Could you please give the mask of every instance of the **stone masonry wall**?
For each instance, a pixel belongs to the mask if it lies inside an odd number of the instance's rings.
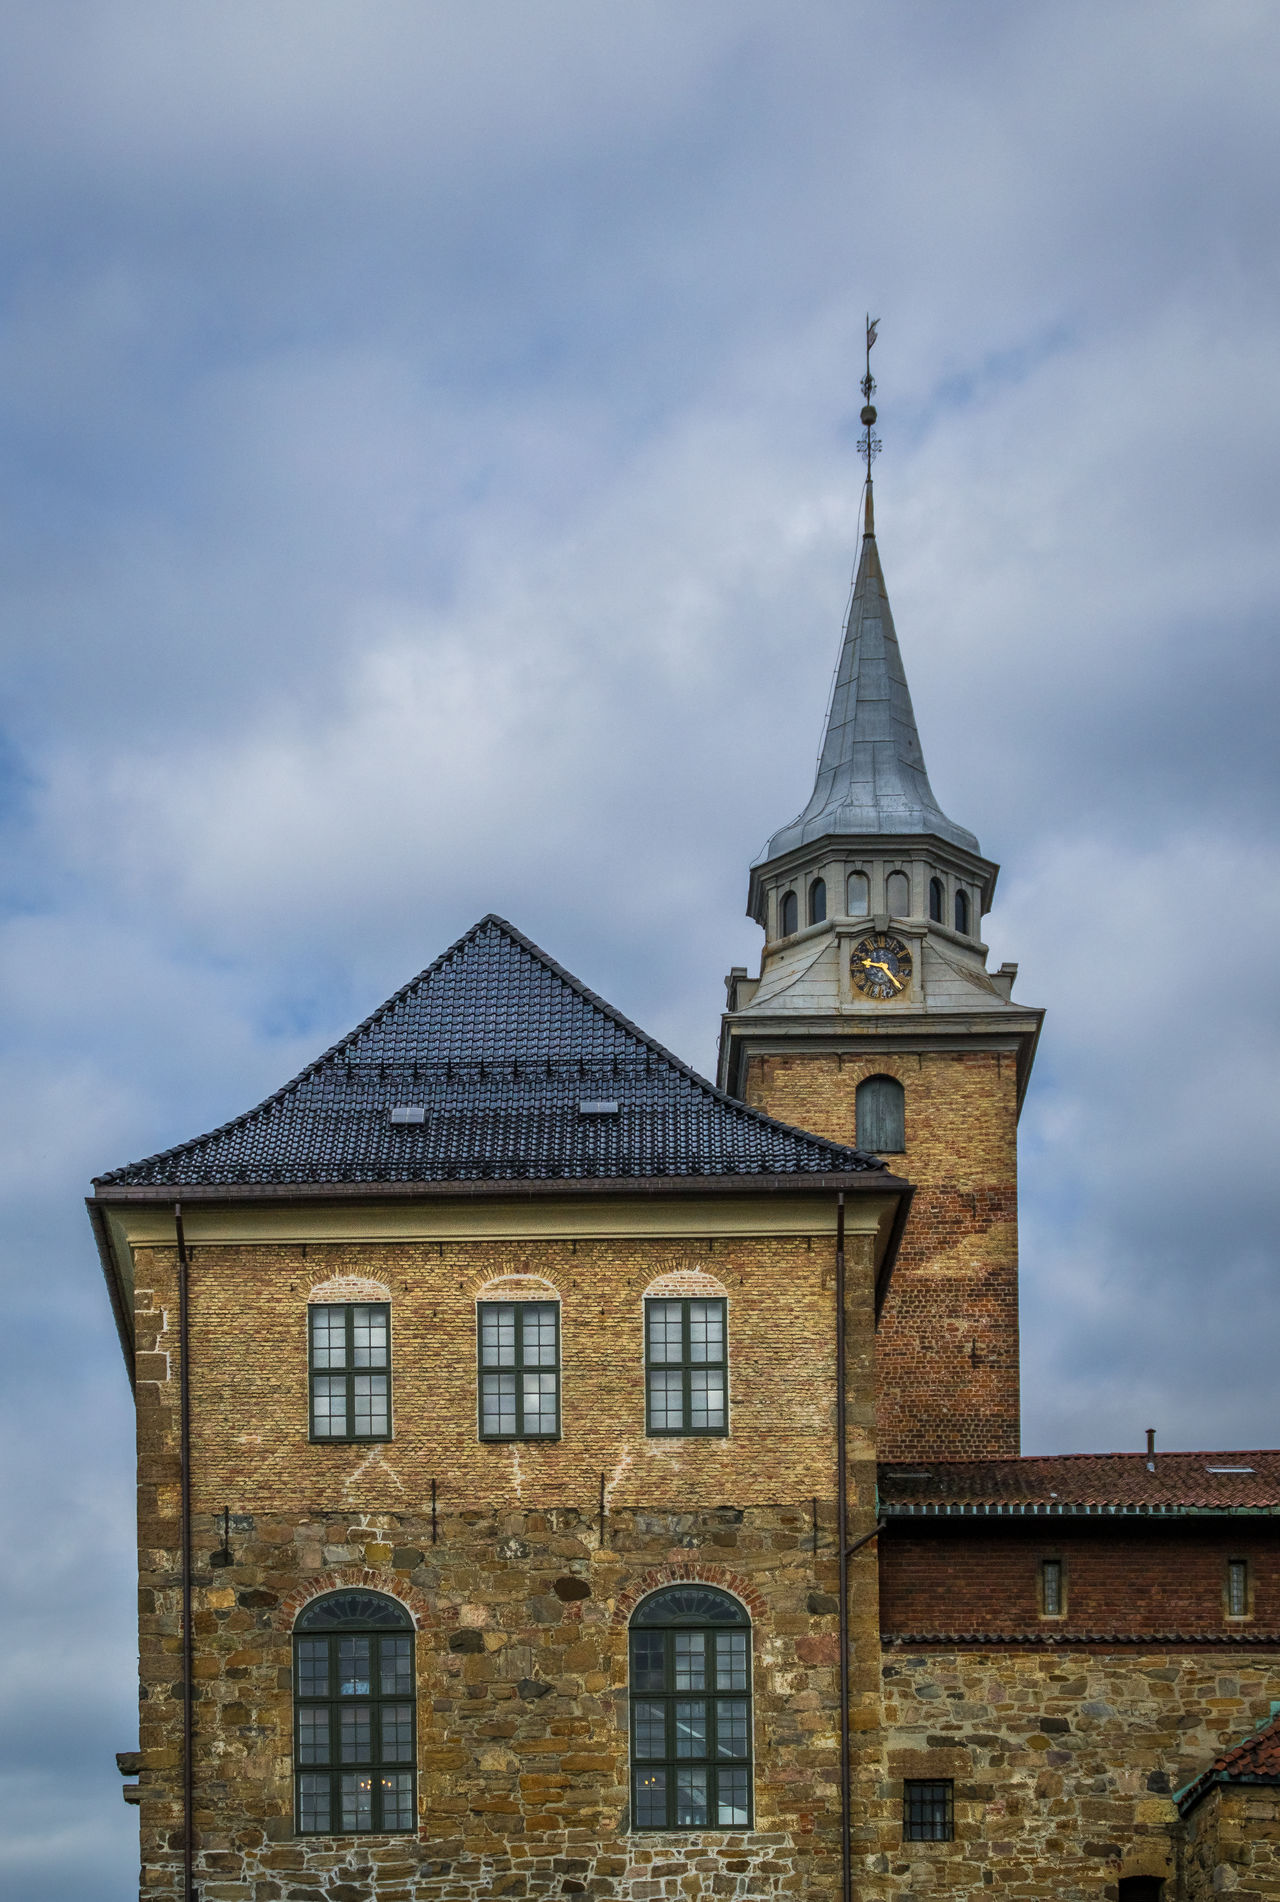
[[[886,1160],[915,1186],[914,1199],[878,1336],[878,1438],[882,1460],[1015,1456],[1020,1447],[1017,1252],[1016,1065],[1012,1053],[988,1052],[897,1054],[889,1048],[869,1054],[820,1053],[750,1058],[744,1092],[748,1105],[839,1142],[856,1143],[855,1091],[863,1077],[882,1073],[898,1077],[905,1089],[906,1151]]]
[[[203,1902],[465,1902],[487,1896],[830,1896],[838,1850],[838,1665],[832,1411],[834,1303],[828,1238],[690,1246],[659,1243],[196,1248],[191,1275],[197,1864]],[[743,1833],[631,1834],[627,1818],[626,1615],[645,1590],[694,1575],[736,1592],[752,1610],[755,1684],[756,1827]],[[358,1581],[401,1597],[417,1621],[419,1827],[415,1835],[299,1838],[292,1818],[290,1632],[298,1609],[319,1592]],[[181,1720],[175,1263],[170,1250],[137,1251],[143,1902],[177,1896],[181,1871]],[[564,1439],[554,1447],[483,1446],[476,1440],[474,1294],[498,1274],[549,1278],[563,1295]],[[397,1437],[387,1447],[311,1445],[306,1438],[305,1306],[309,1290],[340,1274],[392,1288]],[[729,1291],[732,1434],[725,1440],[645,1441],[639,1303],[655,1276],[714,1272]],[[853,1530],[869,1530],[874,1516],[871,1269],[867,1239],[851,1236],[849,1310]],[[879,1647],[874,1546],[854,1558],[853,1721],[867,1758],[858,1771],[865,1804],[878,1776]],[[223,1505],[231,1512],[231,1564],[216,1564]],[[607,1481],[603,1539],[599,1515],[600,1474]]]
[[[977,1902],[978,1897],[1053,1898],[1053,1902],[1113,1902],[1120,1877],[1146,1875],[1164,1879],[1169,1902],[1180,1894],[1181,1827],[1171,1795],[1267,1719],[1272,1698],[1280,1697],[1280,1650],[1227,1656],[1196,1650],[1108,1651],[910,1650],[888,1647],[884,1668],[887,1769],[866,1851],[873,1892],[889,1895],[946,1895],[950,1902]],[[903,1778],[954,1779],[955,1841],[904,1842],[901,1817]],[[1273,1822],[1258,1819],[1263,1842],[1237,1851],[1241,1869],[1256,1855],[1259,1871],[1276,1869]],[[1189,1867],[1186,1896],[1193,1902],[1212,1893]],[[1256,1894],[1274,1896],[1260,1876]],[[1252,1892],[1241,1874],[1238,1894]]]
[[[1186,1820],[1186,1845],[1183,1853],[1185,1902],[1214,1902],[1223,1894],[1232,1896],[1235,1902],[1272,1902],[1280,1896],[1280,1789],[1267,1786],[1227,1786],[1212,1789]]]

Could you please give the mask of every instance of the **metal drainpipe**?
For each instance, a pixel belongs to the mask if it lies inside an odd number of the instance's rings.
[[[841,1902],[852,1902],[851,1807],[848,1574],[848,1508],[847,1485],[845,1204],[843,1191],[837,1196],[836,1264],[836,1345],[837,1507],[839,1626],[840,1780],[841,1792]]]
[[[197,1902],[194,1881],[194,1836],[192,1577],[188,1275],[189,1264],[180,1202],[173,1205],[178,1257],[180,1389],[181,1592],[183,1696],[183,1834],[184,1902]]]

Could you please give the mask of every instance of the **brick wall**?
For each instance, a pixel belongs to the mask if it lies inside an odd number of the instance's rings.
[[[994,1052],[896,1054],[886,1051],[870,1055],[827,1053],[750,1058],[744,1099],[771,1115],[841,1142],[856,1142],[855,1091],[860,1080],[872,1074],[892,1074],[904,1084],[907,1150],[886,1160],[915,1186],[915,1197],[878,1335],[878,1439],[883,1460],[1009,1456],[1019,1451],[1016,1075],[1014,1055]]]
[[[1236,1522],[1123,1520],[960,1523],[938,1522],[894,1523],[880,1538],[881,1623],[884,1633],[1053,1631],[1135,1633],[1280,1631],[1280,1526],[1273,1520],[1244,1518]],[[1249,1561],[1252,1588],[1251,1617],[1239,1621],[1226,1617],[1225,1590],[1228,1561],[1240,1558]],[[1062,1561],[1067,1610],[1060,1620],[1040,1618],[1039,1568],[1045,1558]]]

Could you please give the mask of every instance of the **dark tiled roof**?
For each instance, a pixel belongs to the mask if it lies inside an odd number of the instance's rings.
[[[447,1182],[804,1176],[885,1171],[882,1160],[792,1129],[730,1100],[594,995],[509,924],[491,914],[350,1034],[265,1102],[216,1131],[99,1178],[96,1187],[323,1183]],[[397,1107],[422,1109],[423,1121],[393,1124],[390,1112]]]
[[[997,1516],[1027,1514],[1147,1514],[1233,1511],[1280,1512],[1280,1450],[1240,1452],[1158,1452],[1150,1463],[1145,1454],[1076,1455],[980,1461],[932,1461],[881,1466],[879,1476],[881,1512],[886,1516]]]
[[[1216,1784],[1280,1784],[1280,1717],[1275,1717],[1264,1728],[1235,1748],[1216,1759],[1212,1766],[1180,1793],[1177,1800],[1184,1816]]]

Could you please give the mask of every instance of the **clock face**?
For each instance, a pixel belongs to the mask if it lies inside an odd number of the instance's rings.
[[[909,988],[912,971],[912,956],[908,946],[897,937],[888,933],[875,933],[861,939],[854,948],[851,957],[851,973],[856,990],[877,1001],[886,1001],[903,995]]]

